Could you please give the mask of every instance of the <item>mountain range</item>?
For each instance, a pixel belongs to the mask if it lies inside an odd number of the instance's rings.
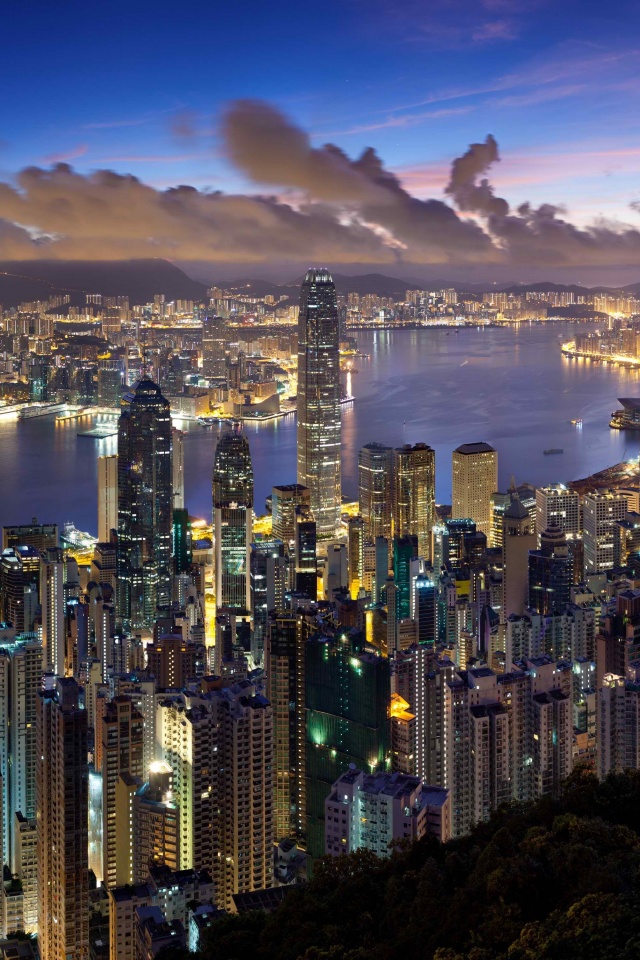
[[[73,261],[51,260],[27,261],[0,261],[0,305],[6,309],[24,302],[47,299],[55,294],[70,294],[73,306],[85,304],[86,293],[127,296],[133,305],[152,301],[155,294],[164,294],[167,300],[184,299],[199,301],[205,299],[208,286],[216,286],[260,297],[270,294],[277,298],[285,294],[295,303],[298,299],[303,275],[285,283],[249,277],[212,280],[195,279],[174,263],[160,258],[116,261]],[[587,287],[546,282],[526,284],[479,282],[470,283],[440,279],[433,280],[401,279],[378,273],[351,276],[334,273],[333,278],[339,293],[355,292],[399,299],[410,289],[424,289],[435,290],[453,288],[459,292],[479,293],[489,290],[518,293],[547,291],[572,292],[576,295],[599,293],[617,295],[634,295],[640,293],[640,282],[618,288],[606,287]]]

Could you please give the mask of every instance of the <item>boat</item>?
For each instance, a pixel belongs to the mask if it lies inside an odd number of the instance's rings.
[[[582,425],[583,421],[582,418],[576,418],[578,419],[573,419],[569,422],[573,425]]]
[[[552,455],[559,455],[564,453],[562,452],[564,452],[562,448],[550,448],[543,451],[543,452],[545,456]]]

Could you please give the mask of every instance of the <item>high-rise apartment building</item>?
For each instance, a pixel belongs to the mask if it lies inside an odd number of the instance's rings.
[[[462,444],[454,451],[452,457],[452,518],[470,518],[475,521],[477,528],[482,531],[489,541],[492,531],[491,494],[498,489],[498,455],[494,448],[484,442]]]
[[[172,442],[170,406],[155,382],[144,376],[139,382],[134,392],[125,395],[118,431],[118,580],[117,615],[124,626],[132,628],[151,627],[159,609],[168,607],[171,600],[172,569],[171,565],[172,481]]]
[[[118,526],[118,460],[117,455],[99,456],[97,461],[98,477],[98,543],[109,543],[111,530],[117,530]]]
[[[628,508],[627,497],[621,493],[607,491],[588,494],[583,497],[583,528],[584,566],[585,576],[613,569],[616,533],[616,524],[625,518]]]
[[[405,445],[394,450],[394,486],[393,509],[394,537],[416,536],[418,540],[418,555],[430,559],[431,553],[431,533],[435,520],[435,451],[424,442],[413,445]]]
[[[253,512],[254,480],[249,443],[237,424],[232,430],[223,434],[217,444],[213,472],[214,567],[216,589],[215,593],[217,608],[226,607],[238,610],[250,610],[251,601],[250,588],[250,549],[253,533]]]
[[[64,676],[65,670],[66,638],[64,587],[64,554],[61,548],[49,548],[42,556],[40,564],[40,598],[42,617],[43,667],[46,672],[52,672],[59,676]]]
[[[39,692],[37,702],[37,755],[36,790],[38,869],[38,932],[40,956],[44,960],[86,960],[89,954],[88,802],[87,713],[80,702],[81,690],[73,678],[57,678],[55,689]]]
[[[120,833],[126,833],[130,827],[127,821],[118,822],[116,807],[116,789],[119,777],[125,775],[142,778],[144,774],[143,767],[143,718],[128,697],[120,695],[113,698],[108,704],[102,720],[102,775],[103,797],[102,807],[103,819],[102,844],[103,852],[103,879],[107,886],[114,886],[117,881],[117,851]]]
[[[597,729],[598,747],[598,774],[602,779],[610,773],[620,773],[627,769],[640,769],[640,740],[637,733],[640,728],[640,662],[636,661],[628,665],[626,677],[605,673],[598,697],[598,725]]]
[[[564,611],[571,599],[571,588],[573,580],[573,557],[569,550],[566,535],[557,523],[553,522],[540,534],[540,549],[529,552],[528,563],[528,608],[544,615],[554,614]]]
[[[364,534],[366,539],[375,540],[377,536],[392,537],[393,498],[394,491],[393,482],[393,449],[382,444],[373,442],[360,449],[358,457],[358,496],[360,512],[364,523]]]
[[[173,501],[173,510],[184,509],[185,505],[184,450],[184,433],[176,428],[172,428],[172,479]]]
[[[341,504],[341,415],[340,392],[339,323],[335,286],[329,272],[323,269],[308,270],[302,285],[298,322],[297,477],[298,483],[309,488],[311,509],[317,525],[318,539],[329,539],[336,536],[340,526]]]
[[[267,697],[271,705],[273,720],[274,766],[275,771],[273,803],[273,812],[276,840],[292,838],[304,848],[306,834],[305,733],[305,661],[306,631],[302,615],[291,615],[270,617],[265,650],[264,666],[267,682]]]

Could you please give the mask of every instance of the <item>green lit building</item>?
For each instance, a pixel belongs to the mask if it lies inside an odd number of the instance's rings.
[[[390,667],[387,659],[363,651],[364,639],[361,633],[342,633],[331,636],[320,634],[311,637],[306,644],[305,670],[306,704],[306,763],[307,851],[314,858],[324,854],[325,832],[325,801],[335,781],[353,764],[369,772],[388,768],[390,749],[389,716],[390,690]]]
[[[393,571],[395,583],[398,591],[397,598],[396,616],[398,620],[409,618],[411,614],[411,561],[418,556],[418,540],[416,536],[410,535],[394,538],[393,545]]]

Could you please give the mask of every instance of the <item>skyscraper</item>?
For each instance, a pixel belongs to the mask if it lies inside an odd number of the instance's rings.
[[[118,520],[118,459],[116,455],[98,457],[97,465],[98,469],[98,542],[103,543],[108,543],[110,539],[110,533],[112,529],[117,530]]]
[[[118,588],[117,604],[119,620],[128,628],[151,627],[158,609],[168,607],[171,601],[172,445],[170,406],[155,382],[145,377],[139,381],[134,393],[126,394],[118,428],[118,550],[117,554]]]
[[[452,518],[470,518],[475,521],[477,527],[490,540],[492,532],[491,494],[498,490],[498,458],[496,450],[485,442],[463,444],[454,451],[452,457]]]
[[[584,569],[586,576],[612,569],[614,564],[615,523],[624,519],[628,508],[626,495],[611,490],[586,494],[583,499],[583,523]]]
[[[394,537],[402,537],[412,535],[418,537],[418,555],[430,559],[431,549],[431,531],[435,521],[435,451],[425,443],[418,443],[413,446],[407,444],[394,450],[394,485],[395,491],[393,500],[394,516]]]
[[[570,601],[573,576],[573,558],[569,550],[566,536],[557,522],[552,522],[540,537],[541,546],[539,550],[529,551],[528,564],[528,607],[542,614],[547,615],[563,612]]]
[[[305,594],[313,600],[317,600],[317,533],[315,520],[308,506],[301,505],[295,508],[294,516],[295,526],[294,554],[295,560],[295,590]]]
[[[40,691],[37,701],[37,754],[36,789],[38,860],[38,927],[40,955],[43,960],[86,960],[89,953],[89,934],[88,811],[87,712],[80,703],[80,687],[72,678],[58,678],[55,690]]]
[[[47,548],[40,561],[40,597],[42,613],[43,669],[52,672],[59,676],[63,676],[65,672],[65,651],[66,636],[64,590],[64,558],[63,549],[57,548]]]
[[[393,473],[393,450],[383,444],[372,442],[361,448],[358,457],[358,495],[360,511],[364,522],[364,534],[366,539],[375,540],[379,535],[390,539],[392,535]]]
[[[213,472],[213,510],[215,551],[214,560],[217,608],[228,607],[240,610],[250,610],[250,548],[253,530],[253,511],[254,479],[249,444],[238,424],[221,436],[216,449]]]
[[[327,539],[336,536],[340,523],[341,501],[341,423],[339,345],[339,322],[335,287],[329,271],[322,269],[312,269],[307,272],[301,290],[298,330],[297,469],[297,482],[309,488],[311,509],[316,521],[318,539]]]
[[[291,546],[295,538],[295,508],[300,505],[309,506],[310,498],[309,489],[298,484],[274,485],[272,491],[272,532],[274,537],[284,542],[287,546]]]
[[[110,887],[116,884],[118,830],[128,832],[129,822],[118,822],[116,812],[116,788],[119,777],[125,774],[141,778],[149,771],[143,771],[143,717],[135,708],[130,698],[126,696],[116,696],[108,703],[105,715],[102,719],[102,734],[103,830],[102,836],[103,856],[103,880]]]
[[[206,316],[202,323],[202,373],[205,378],[224,378],[226,374],[224,318],[215,316]]]

